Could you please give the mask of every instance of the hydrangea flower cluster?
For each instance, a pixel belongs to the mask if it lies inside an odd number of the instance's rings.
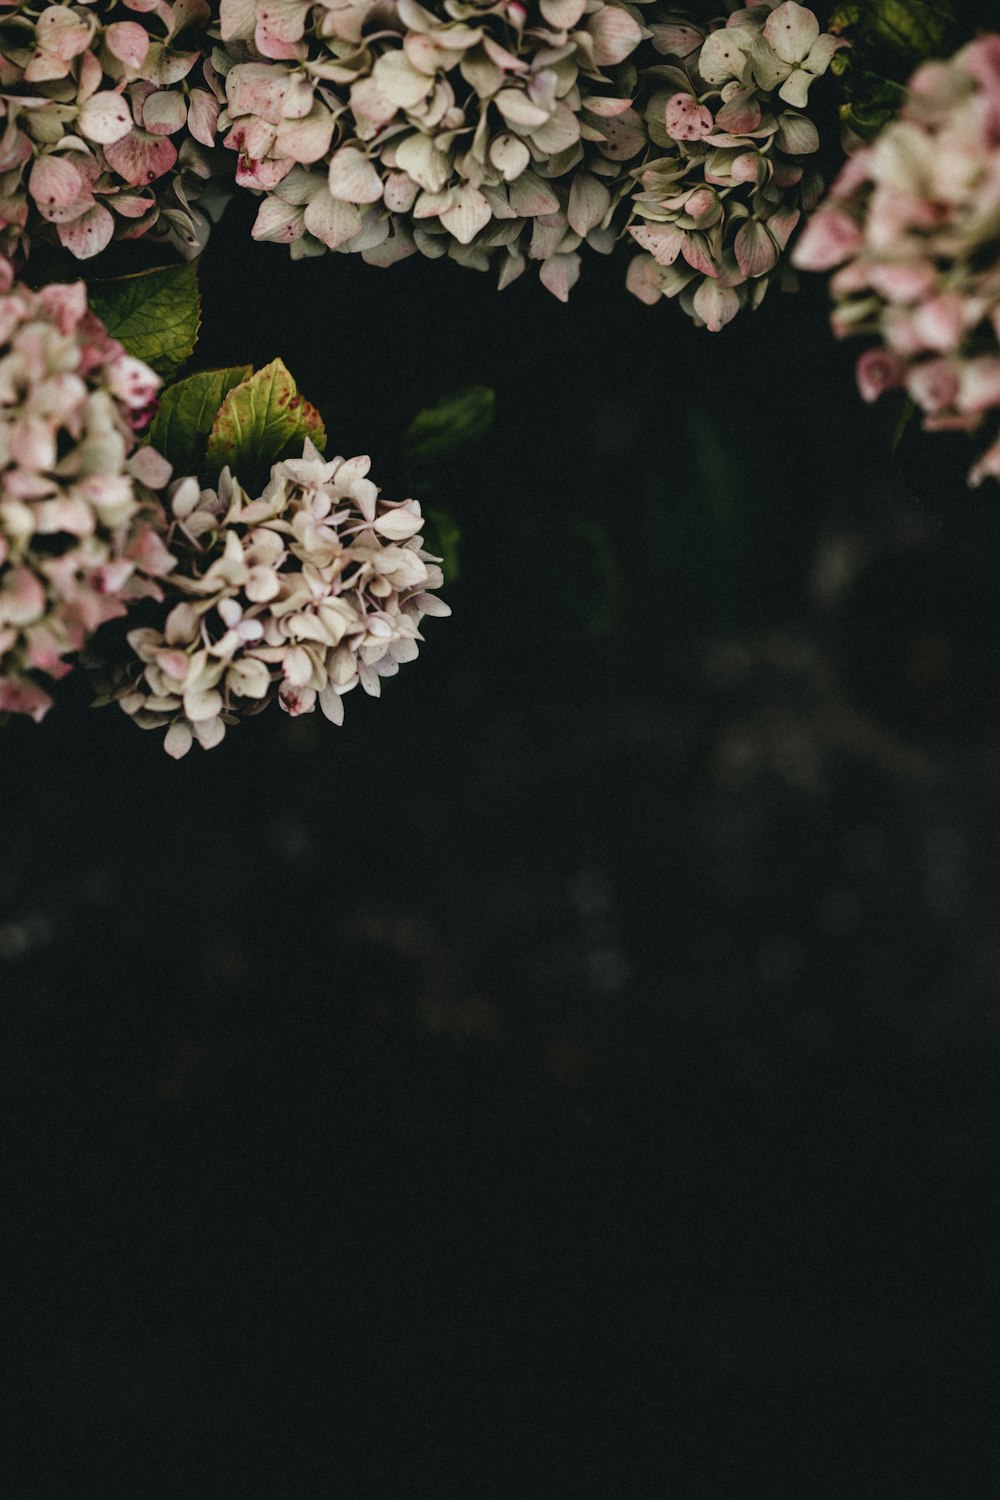
[[[996,436],[1000,393],[1000,36],[983,36],[948,61],[924,64],[913,76],[901,115],[847,162],[828,199],[808,225],[796,248],[795,263],[803,269],[824,271],[837,268],[830,284],[836,305],[832,320],[835,335],[868,334],[881,342],[861,356],[857,372],[861,394],[871,402],[886,390],[904,388],[922,411],[925,429],[979,432],[989,419],[995,436],[969,474],[970,484],[1000,477],[1000,442]]]
[[[129,356],[88,309],[84,284],[51,285],[36,293],[10,284],[10,264],[0,259],[0,520],[0,711],[25,713],[40,721],[52,701],[33,673],[57,681],[71,669],[67,660],[103,622],[124,615],[129,602],[142,597],[161,598],[157,580],[169,572],[174,562],[159,536],[164,517],[155,492],[169,483],[171,468],[151,447],[137,448],[136,429],[146,424],[160,380],[147,366]]]
[[[172,487],[170,543],[179,561],[170,579],[171,607],[160,628],[139,628],[127,634],[134,660],[121,669],[111,695],[141,728],[166,728],[165,749],[179,759],[196,740],[204,749],[216,746],[239,715],[257,712],[274,699],[293,717],[319,709],[335,724],[344,721],[343,696],[360,683],[365,692],[378,697],[382,680],[417,656],[422,616],[451,613],[432,592],[444,582],[437,560],[422,549],[422,516],[417,501],[387,502],[368,478],[368,457],[325,461],[307,439],[302,459],[276,463],[262,496],[251,500],[227,468],[216,491],[203,489],[190,477]]]
[[[221,0],[221,33],[229,61],[215,54],[215,66],[226,73],[225,143],[240,154],[236,182],[265,195],[253,232],[258,239],[290,243],[294,257],[353,250],[374,264],[387,265],[416,251],[482,269],[498,258],[501,287],[537,260],[544,284],[564,301],[579,272],[578,248],[584,241],[603,253],[613,248],[613,210],[631,183],[623,166],[646,145],[645,129],[632,103],[635,69],[623,66],[647,32],[627,5],[597,0],[444,0],[426,8],[415,0]]]
[[[102,6],[88,0],[72,5],[0,0],[0,250],[17,263],[27,251],[31,236],[43,227],[77,258],[86,260],[104,250],[113,237],[129,239],[152,233],[191,258],[202,248],[210,228],[204,208],[214,211],[211,156],[222,88],[206,54],[206,29],[213,15],[205,0],[122,0],[122,6]],[[103,19],[106,12],[135,12],[137,19]]]
[[[806,109],[810,84],[824,73],[843,41],[823,32],[812,10],[791,0],[765,0],[708,26],[675,15],[652,19],[653,45],[668,63],[643,71],[652,88],[643,116],[655,149],[634,173],[638,181],[629,232],[644,252],[631,261],[626,282],[631,292],[647,303],[674,296],[697,324],[718,332],[745,306],[758,307],[776,273],[782,274],[781,257],[802,215],[818,203],[823,182],[807,160],[819,148],[819,134]]]

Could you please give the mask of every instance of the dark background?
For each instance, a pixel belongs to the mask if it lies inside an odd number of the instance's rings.
[[[91,713],[73,680],[43,728],[16,722],[4,733],[0,862],[7,1455],[11,1496],[566,1497],[637,1500],[988,1495],[996,1419],[991,1282],[996,1250],[1000,649],[997,492],[916,502],[887,458],[895,413],[864,409],[852,383],[853,351],[831,344],[822,284],[779,298],[715,337],[625,295],[622,267],[592,258],[567,308],[527,277],[498,298],[488,277],[416,259],[382,273],[343,255],[293,266],[277,247],[244,248],[252,204],[233,207],[204,256],[202,365],[284,357],[327,421],[331,453],[369,452],[386,493],[404,493],[403,432],[416,411],[468,382],[496,387],[494,432],[438,484],[463,533],[451,621],[427,621],[427,648],[374,702],[351,694],[344,729],[271,711],[176,765],[115,710]]]

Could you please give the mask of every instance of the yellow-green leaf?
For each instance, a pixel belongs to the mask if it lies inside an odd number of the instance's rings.
[[[300,455],[307,436],[320,451],[325,448],[326,436],[322,420],[317,410],[299,394],[295,381],[282,361],[278,359],[228,391],[217,414],[208,439],[207,462],[209,477],[214,480],[227,464],[245,486],[254,487],[266,482],[271,466],[283,457]]]
[[[149,442],[172,463],[176,475],[203,474],[208,438],[220,407],[229,391],[250,377],[252,365],[197,372],[162,391],[157,412],[149,432]]]

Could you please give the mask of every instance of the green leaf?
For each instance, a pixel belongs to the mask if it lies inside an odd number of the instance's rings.
[[[172,463],[176,475],[199,474],[204,470],[208,438],[220,407],[229,390],[251,377],[252,365],[205,371],[190,376],[169,387],[161,393],[158,409],[149,431],[149,442]]]
[[[201,305],[196,263],[191,262],[135,274],[108,281],[92,282],[88,289],[91,308],[104,323],[111,335],[122,343],[130,354],[144,361],[166,379],[171,379],[187,361],[194,349],[201,320]]]
[[[857,28],[859,38],[866,47],[886,49],[919,60],[938,55],[947,50],[952,40],[955,18],[950,0],[865,0],[865,4],[851,3],[842,5],[836,9],[829,23],[830,31],[839,32]]]
[[[740,441],[700,408],[690,405],[681,414],[668,451],[648,466],[645,487],[651,560],[669,576],[672,590],[683,588],[713,628],[732,630],[744,627],[753,614],[759,586],[755,540],[764,527],[762,499],[755,472]]]
[[[425,545],[430,552],[441,557],[442,570],[448,583],[455,583],[460,575],[459,554],[459,544],[461,540],[461,529],[449,512],[436,506],[424,510],[425,518],[429,524],[425,529],[426,540]]]
[[[950,55],[959,41],[954,13],[949,0],[865,0],[865,4],[853,3],[839,5],[830,18],[829,31],[845,35],[852,45],[837,55],[833,71],[839,75],[844,98],[840,113],[845,127],[863,140],[871,140],[897,112],[905,96],[905,86],[916,65],[930,58]]]
[[[405,452],[408,465],[415,474],[421,475],[448,462],[486,436],[493,423],[495,397],[492,388],[472,385],[447,396],[434,406],[421,411],[410,425],[405,437]]]
[[[309,437],[318,449],[323,450],[326,444],[325,430],[319,412],[299,394],[293,378],[281,359],[277,359],[228,391],[212,425],[207,448],[208,477],[214,480],[225,466],[230,466],[245,486],[252,487],[265,484],[272,465],[283,457],[300,456],[305,438]]]

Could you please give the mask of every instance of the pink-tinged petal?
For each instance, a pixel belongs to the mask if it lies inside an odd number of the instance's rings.
[[[878,399],[884,392],[899,388],[902,383],[906,368],[904,361],[891,351],[881,348],[867,350],[859,359],[856,368],[856,378],[860,393],[866,402],[871,403]]]
[[[969,473],[968,480],[970,486],[977,487],[987,478],[992,478],[1000,480],[1000,443],[997,443],[986,452]]]
[[[786,0],[768,15],[763,30],[763,36],[769,46],[784,63],[791,64],[801,62],[808,57],[810,51],[820,34],[819,22],[812,11],[792,0]]]
[[[194,140],[211,149],[216,143],[217,122],[220,111],[220,102],[205,89],[193,89],[189,97],[189,106],[187,120],[188,128]]]
[[[623,8],[610,3],[588,19],[586,28],[595,38],[594,57],[598,67],[615,65],[624,61],[635,49],[642,39],[643,31],[638,22]]]
[[[292,170],[295,164],[292,160],[263,159],[255,160],[242,153],[239,155],[235,179],[238,186],[265,191],[270,191],[277,187]]]
[[[171,724],[167,731],[164,742],[164,748],[167,754],[176,760],[186,755],[191,748],[193,741],[192,731],[188,724],[179,720]]]
[[[963,361],[960,376],[960,388],[957,404],[962,413],[981,413],[995,407],[1000,407],[1000,359],[995,356],[982,356]]]
[[[713,116],[707,106],[700,105],[695,98],[680,92],[675,94],[668,100],[665,110],[665,123],[667,132],[674,140],[689,141],[699,140],[711,132],[713,125]]]
[[[602,119],[618,117],[630,110],[635,100],[628,98],[597,96],[587,96],[582,102],[583,108],[592,114]]]
[[[864,239],[860,226],[848,215],[836,209],[823,209],[810,219],[799,238],[791,257],[793,265],[799,269],[811,271],[827,271],[858,254],[864,248]]]
[[[628,291],[648,305],[655,305],[662,297],[662,285],[657,264],[650,255],[638,255],[631,260],[626,275],[626,287]]]
[[[304,216],[302,208],[287,204],[278,198],[271,197],[263,201],[251,231],[254,240],[288,244],[300,239],[304,231]]]
[[[708,36],[698,58],[698,71],[708,84],[720,85],[731,79],[742,77],[754,39],[751,33],[744,28],[736,26],[717,29]]]
[[[761,122],[761,108],[755,90],[738,90],[721,108],[716,119],[716,124],[722,131],[737,135],[743,135],[757,130]]]
[[[600,225],[611,207],[611,195],[604,183],[592,173],[577,171],[573,176],[567,210],[567,218],[571,228],[583,237]]]
[[[651,24],[653,46],[661,55],[685,58],[697,51],[705,40],[704,32],[693,26],[678,22],[679,23]]]
[[[909,394],[925,413],[935,415],[954,404],[959,390],[959,372],[955,362],[945,359],[932,359],[912,366],[906,375],[905,384]]]
[[[324,160],[328,155],[335,125],[334,116],[324,107],[318,104],[307,117],[299,120],[284,120],[278,127],[274,150],[276,154],[290,159],[295,163],[310,165]]]
[[[543,286],[562,302],[568,301],[570,291],[579,279],[581,264],[579,255],[572,253],[563,253],[552,256],[542,263],[539,273],[539,278]]]
[[[30,717],[37,723],[41,722],[52,705],[53,701],[50,696],[29,679],[22,678],[0,677],[0,712],[24,714]]]
[[[913,316],[914,331],[925,347],[936,352],[945,353],[957,348],[965,332],[967,305],[963,296],[958,292],[939,295],[917,307]]]
[[[23,416],[10,427],[8,442],[10,458],[27,469],[44,472],[54,469],[57,461],[57,431],[55,423],[38,417]]]
[[[388,511],[373,522],[373,529],[381,535],[391,541],[404,541],[420,532],[423,525],[422,517],[410,510],[405,505]]]
[[[151,211],[155,206],[155,199],[142,197],[123,193],[106,195],[105,202],[116,213],[127,219],[140,219]]]
[[[131,410],[144,410],[153,402],[162,383],[161,379],[143,362],[127,354],[122,354],[107,367],[108,384],[115,396]]]
[[[330,163],[328,184],[331,196],[349,203],[360,204],[373,203],[382,200],[383,185],[378,173],[369,158],[356,147],[343,147],[334,154]]]
[[[226,727],[221,717],[209,720],[195,722],[192,726],[193,733],[202,749],[208,750],[216,747],[223,741],[226,731]]]
[[[629,227],[629,233],[644,250],[649,251],[658,265],[666,266],[671,264],[677,259],[685,240],[685,232],[675,226],[653,224],[637,224]],[[658,280],[656,286],[656,295],[647,299],[651,302],[658,300],[660,293]]]
[[[57,225],[57,234],[61,244],[78,259],[89,259],[102,252],[111,241],[114,231],[114,218],[102,204],[96,204],[73,222]]]
[[[489,203],[481,193],[468,183],[452,191],[452,203],[440,213],[441,222],[461,245],[470,244],[478,233],[488,225],[492,217]]]
[[[177,149],[170,140],[136,129],[122,139],[106,147],[104,153],[109,164],[129,185],[138,186],[156,180],[172,169],[177,160]]]
[[[132,72],[138,73],[145,61],[148,53],[151,39],[148,30],[138,22],[114,22],[107,27],[104,33],[104,40],[110,52]]]
[[[254,42],[257,51],[263,56],[275,61],[291,61],[297,58],[299,48],[293,43],[284,42],[263,24],[259,22],[256,28]]]
[[[47,210],[64,208],[77,203],[87,190],[85,182],[74,163],[66,156],[58,156],[49,154],[36,158],[29,177],[28,188],[40,211],[48,218]]]
[[[740,299],[736,290],[721,287],[711,279],[703,281],[695,294],[693,304],[695,313],[704,323],[710,332],[718,332],[737,316],[740,306]]]
[[[89,51],[80,58],[77,98],[80,105],[84,104],[99,90],[103,80],[103,71],[100,61],[94,53]]]
[[[338,693],[334,687],[328,685],[319,695],[319,705],[322,712],[329,721],[337,725],[342,725],[344,721],[344,705],[342,695]]]
[[[866,282],[889,302],[896,304],[917,302],[928,297],[937,283],[937,274],[933,265],[928,261],[909,262],[873,262],[867,269]]]
[[[163,490],[169,484],[173,473],[172,465],[154,448],[147,445],[139,448],[129,461],[129,470],[134,477],[153,490]]]
[[[150,95],[143,104],[143,126],[149,133],[159,136],[174,134],[185,126],[187,118],[187,105],[182,92],[174,90],[160,90]]]
[[[45,588],[37,576],[26,567],[19,566],[9,570],[0,589],[0,622],[18,626],[28,625],[41,618],[46,611],[47,597]]]
[[[68,62],[85,51],[90,44],[93,27],[67,6],[52,5],[45,9],[36,22],[36,42],[40,49],[64,62]]]
[[[718,275],[718,268],[711,255],[707,240],[701,235],[689,233],[684,236],[681,252],[684,260],[695,270],[710,278],[715,279]]]
[[[305,209],[304,222],[308,232],[332,250],[353,237],[361,228],[361,214],[356,206],[332,197],[327,189],[323,188],[312,199]]]
[[[236,40],[248,40],[253,37],[256,24],[257,0],[221,0],[220,9],[220,24],[222,41]]]
[[[744,222],[736,234],[733,247],[737,262],[744,277],[755,278],[767,274],[777,262],[778,249],[764,224],[752,219]]]
[[[80,132],[86,139],[105,146],[123,139],[133,128],[133,118],[128,102],[123,95],[114,92],[104,91],[93,95],[83,106],[79,112],[77,122]]]
[[[790,238],[801,218],[801,211],[796,208],[783,207],[769,217],[766,222],[768,230],[781,251],[785,250]]]
[[[240,64],[230,70],[226,80],[226,90],[229,114],[234,119],[244,115],[255,115],[276,126],[284,116],[283,110],[289,93],[291,78],[288,72],[271,64]]]
[[[280,705],[290,716],[295,717],[314,711],[317,697],[316,690],[308,687],[294,685],[288,682],[283,682],[279,688],[278,697]]]

